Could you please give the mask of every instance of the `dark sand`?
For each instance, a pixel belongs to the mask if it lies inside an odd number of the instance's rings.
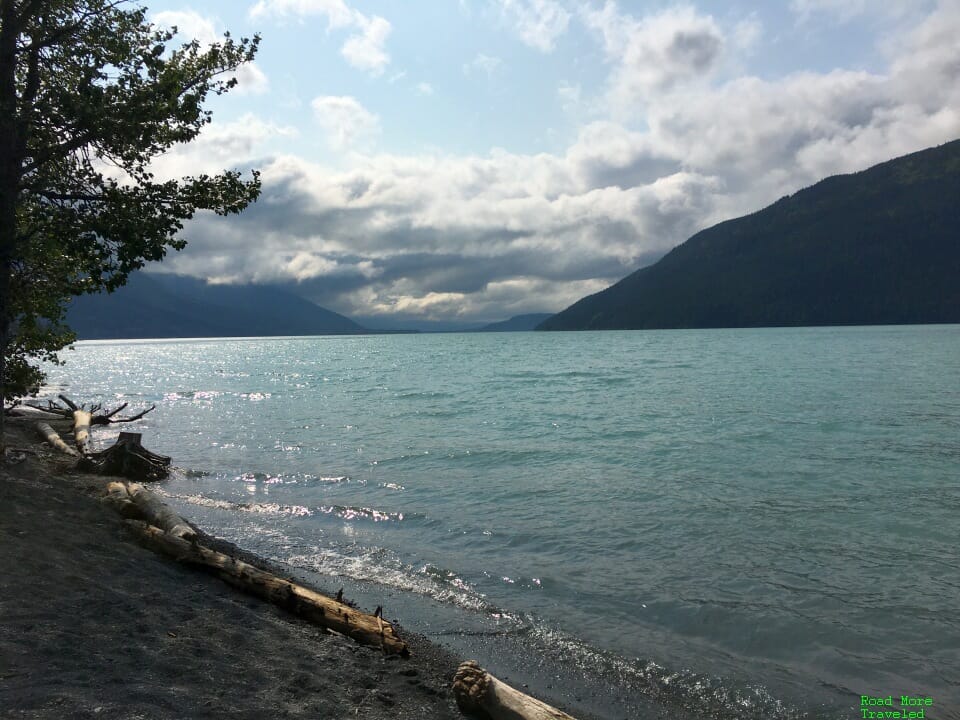
[[[123,527],[120,518],[95,498],[102,479],[69,472],[65,463],[36,445],[31,432],[16,422],[8,435],[8,446],[33,449],[20,462],[0,461],[0,718],[373,718],[462,718],[448,689],[459,660],[422,638],[398,629],[413,653],[409,660],[389,656],[308,624],[209,575],[174,562],[137,545]]]

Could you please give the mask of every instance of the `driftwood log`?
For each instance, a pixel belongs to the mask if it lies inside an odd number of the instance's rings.
[[[160,480],[168,475],[171,458],[153,453],[142,446],[140,433],[121,432],[113,446],[102,451],[84,455],[78,464],[78,469],[103,475],[120,476],[140,480]]]
[[[107,484],[102,500],[106,504],[112,507],[123,517],[129,519],[144,519],[142,510],[135,505],[124,483],[114,481]]]
[[[104,502],[112,506],[125,518],[142,520],[176,537],[188,540],[197,539],[197,533],[193,526],[177,514],[155,494],[148,490],[144,486],[136,483],[109,482],[103,498]]]
[[[79,454],[73,447],[69,446],[49,424],[41,422],[37,422],[35,427],[39,433],[46,441],[49,445],[63,453],[73,456],[79,456]]]
[[[311,622],[350,637],[363,644],[380,648],[386,654],[410,655],[407,645],[398,637],[391,624],[378,615],[370,615],[316,592],[195,542],[191,542],[139,521],[125,520],[126,524],[148,547],[186,563],[208,569],[225,581],[243,590],[280,606]]]
[[[513,688],[487,672],[474,661],[467,661],[460,665],[454,678],[453,691],[458,704],[464,712],[487,717],[493,720],[575,720],[571,716]]]

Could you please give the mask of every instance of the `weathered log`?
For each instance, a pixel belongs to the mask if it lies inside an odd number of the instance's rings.
[[[78,456],[79,454],[75,449],[64,442],[60,436],[49,424],[41,422],[37,422],[35,426],[40,435],[46,440],[46,442],[56,449],[70,456]]]
[[[453,691],[458,704],[464,712],[475,714],[484,714],[492,720],[575,720],[571,716],[559,710],[525,694],[504,683],[484,670],[475,661],[467,661],[460,665],[454,678]]]
[[[178,537],[193,541],[197,536],[197,532],[192,525],[178,515],[156,495],[138,483],[124,483],[115,481],[107,484],[102,498],[103,502],[110,505],[126,518],[144,521]]]
[[[143,519],[143,512],[132,500],[125,484],[120,482],[113,481],[108,483],[102,501],[111,506],[124,517],[128,519]]]
[[[318,593],[195,542],[190,542],[138,521],[128,520],[124,523],[135,532],[148,547],[187,563],[209,569],[226,582],[280,606],[309,621],[350,637],[363,644],[377,647],[389,654],[410,655],[407,645],[398,637],[391,624],[377,617],[362,612]]]
[[[150,452],[141,445],[141,434],[121,432],[114,445],[105,450],[87,455],[78,464],[78,469],[103,475],[122,476],[137,480],[159,480],[167,476],[171,458]]]
[[[189,540],[195,539],[197,534],[187,521],[178,515],[165,503],[160,500],[156,495],[137,483],[128,483],[125,488],[129,497],[141,512],[144,519],[150,524],[177,537]]]

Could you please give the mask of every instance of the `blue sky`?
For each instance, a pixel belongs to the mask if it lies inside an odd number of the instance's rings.
[[[210,2],[148,2],[153,20],[209,42],[228,29],[235,35],[262,34],[257,62],[241,71],[237,90],[211,103],[215,121],[198,140],[158,161],[157,172],[172,176],[231,167],[262,169],[265,187],[261,200],[238,218],[199,217],[185,229],[189,249],[166,260],[163,268],[224,282],[281,283],[331,309],[356,317],[416,322],[497,320],[523,312],[556,311],[657,258],[701,228],[761,207],[833,173],[847,172],[960,136],[960,0],[795,0],[775,3],[719,2],[613,2],[605,0],[258,0]]]

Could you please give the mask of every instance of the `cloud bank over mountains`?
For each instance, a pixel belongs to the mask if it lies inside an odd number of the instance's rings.
[[[597,87],[562,86],[556,90],[584,122],[563,152],[527,154],[496,149],[484,154],[393,154],[379,144],[389,121],[350,96],[332,95],[303,99],[313,111],[315,133],[336,153],[336,161],[322,163],[296,153],[298,130],[251,115],[231,123],[212,124],[198,142],[159,161],[158,172],[173,175],[235,167],[260,167],[263,179],[263,197],[239,217],[198,216],[185,230],[189,249],[164,261],[163,269],[228,282],[280,283],[339,313],[361,316],[401,315],[429,319],[490,320],[525,312],[555,311],[653,261],[701,228],[754,210],[829,175],[852,171],[960,136],[960,4],[952,0],[931,3],[879,39],[884,68],[794,72],[773,78],[742,70],[753,46],[766,30],[752,16],[714,16],[692,5],[679,5],[642,15],[615,3],[496,0],[495,16],[535,53],[551,53],[576,25],[590,38],[607,78]],[[260,0],[249,12],[271,22],[291,22],[311,14],[325,18],[330,30],[348,33],[341,51],[345,61],[376,77],[389,65],[390,21],[355,10],[340,0]],[[842,5],[825,0],[793,0],[796,23],[809,23],[813,14],[871,12],[871,1]],[[472,53],[463,60],[461,76],[509,77],[500,57]],[[285,142],[284,151],[266,150]]]

